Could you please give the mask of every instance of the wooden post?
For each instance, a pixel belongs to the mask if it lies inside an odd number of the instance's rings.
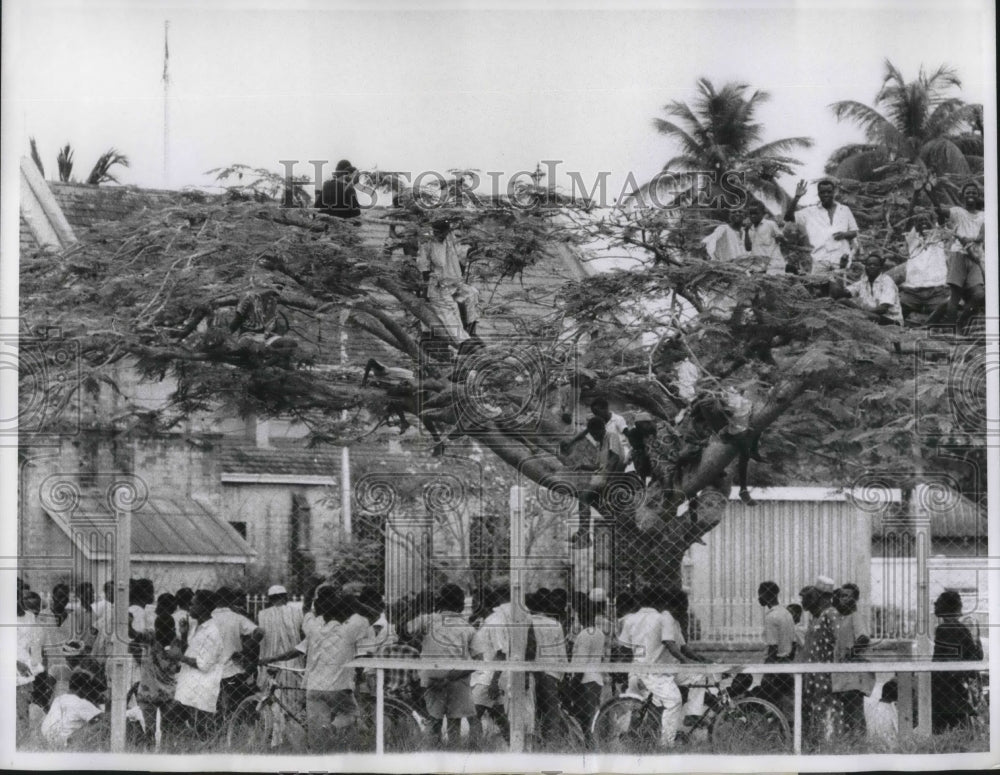
[[[107,663],[110,669],[111,735],[111,752],[116,753],[124,752],[126,737],[126,708],[130,674],[128,620],[131,537],[131,507],[127,499],[115,499],[112,495],[109,499],[117,518],[113,572],[115,593],[114,608],[114,636],[112,640],[111,656]]]
[[[793,676],[794,697],[793,702],[793,750],[796,755],[800,755],[802,750],[802,735],[803,715],[802,710],[803,688],[803,674],[796,672]]]
[[[524,555],[524,492],[521,486],[512,486],[510,493],[510,564],[511,620],[510,636],[511,652],[506,658],[511,661],[524,661],[527,642],[528,613],[525,604],[526,559]],[[521,753],[525,750],[526,724],[525,712],[526,700],[526,673],[510,671],[509,709],[510,753]]]

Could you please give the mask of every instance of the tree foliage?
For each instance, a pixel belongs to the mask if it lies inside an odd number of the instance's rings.
[[[168,399],[157,409],[125,405],[115,421],[120,429],[162,430],[209,411],[289,417],[307,426],[314,442],[350,443],[401,402],[451,432],[455,454],[469,438],[548,492],[572,492],[582,480],[558,445],[576,430],[565,423],[566,398],[605,396],[654,416],[664,465],[658,466],[641,508],[659,518],[646,528],[672,549],[657,562],[677,567],[684,550],[715,524],[719,514],[704,509],[695,521],[675,516],[668,462],[686,433],[674,366],[683,357],[698,365],[702,395],[722,396],[736,390],[753,402],[755,428],[768,432],[763,446],[770,462],[756,473],[758,483],[819,480],[847,482],[876,468],[919,475],[913,454],[939,455],[949,447],[981,448],[983,438],[975,426],[956,422],[953,409],[956,383],[973,415],[978,404],[978,349],[967,352],[965,381],[954,382],[956,351],[919,333],[876,326],[860,311],[813,295],[801,277],[751,274],[748,262],[711,263],[690,249],[715,222],[697,209],[593,213],[543,189],[528,188],[517,206],[511,201],[444,201],[429,210],[413,207],[369,215],[425,231],[430,221],[447,214],[462,239],[475,248],[468,278],[482,289],[599,238],[635,257],[634,267],[563,283],[523,330],[484,335],[484,346],[468,355],[453,332],[440,332],[435,347],[427,347],[426,329],[440,327],[434,309],[419,293],[419,276],[411,262],[364,243],[356,224],[267,201],[179,198],[173,206],[99,226],[62,255],[39,254],[22,262],[21,305],[32,333],[56,326],[81,349],[83,381],[49,381],[47,400],[64,407],[86,400],[79,385],[115,384],[125,371],[173,386]],[[285,339],[296,346],[274,351],[229,329],[241,298],[269,289],[277,292]],[[901,174],[888,194],[862,187],[850,192],[866,244],[899,238],[891,225],[906,204],[907,177]],[[352,336],[364,337],[376,357],[414,373],[411,386],[361,386],[362,359],[343,364],[338,337],[344,319]],[[683,480],[682,500],[714,486],[737,454],[734,445],[716,436],[708,440],[696,468]],[[484,294],[484,323],[503,305]]]
[[[770,99],[769,92],[758,90],[751,91],[748,84],[729,82],[718,88],[706,77],[697,81],[698,96],[692,104],[674,99],[663,108],[669,119],[654,118],[654,127],[678,146],[680,152],[665,162],[662,175],[650,182],[649,186],[658,186],[667,181],[674,182],[677,175],[708,174],[718,177],[725,173],[740,175],[749,193],[781,203],[786,200],[785,193],[776,182],[780,175],[791,174],[801,162],[792,155],[795,151],[811,147],[814,141],[806,137],[792,137],[763,142],[764,125],[755,118],[759,106]],[[709,193],[711,199],[721,192],[716,179]],[[682,198],[685,188],[681,183],[681,190],[673,192]]]
[[[961,82],[955,70],[943,65],[929,75],[921,66],[917,79],[908,82],[891,61],[886,60],[882,85],[872,106],[853,100],[838,101],[830,107],[838,120],[852,122],[864,131],[866,142],[841,147],[831,154],[826,170],[840,178],[867,181],[891,178],[888,168],[897,160],[922,164],[937,175],[967,176],[983,170],[982,107],[965,104],[953,91],[961,88]]]

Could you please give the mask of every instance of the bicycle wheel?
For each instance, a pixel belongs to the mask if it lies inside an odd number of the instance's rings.
[[[400,700],[386,698],[384,705],[383,731],[385,752],[403,752],[422,750],[425,742],[421,717],[415,709]],[[358,749],[368,751],[374,751],[376,739],[375,702],[371,700],[360,702],[360,714],[358,728],[359,739]]]
[[[273,704],[268,703],[261,705],[258,697],[248,697],[239,704],[229,720],[226,732],[227,748],[232,751],[244,753],[255,753],[259,754],[271,752],[272,746],[276,741],[272,740],[274,729]]]
[[[772,703],[758,698],[743,697],[722,708],[711,727],[711,739],[714,750],[718,753],[731,753],[736,754],[757,753],[761,754],[787,752],[791,746],[791,735],[788,723],[781,711]]]
[[[655,749],[660,738],[660,709],[648,702],[631,697],[621,697],[611,700],[601,707],[593,722],[592,730],[596,748],[601,751],[643,752]]]
[[[537,721],[535,730],[529,737],[529,749],[533,752],[558,752],[563,753],[583,751],[586,747],[586,740],[579,722],[561,707],[555,714],[549,727],[543,732],[538,727]]]

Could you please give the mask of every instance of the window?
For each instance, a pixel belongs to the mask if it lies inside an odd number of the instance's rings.
[[[228,524],[245,540],[247,539],[247,523],[243,521],[230,521]]]

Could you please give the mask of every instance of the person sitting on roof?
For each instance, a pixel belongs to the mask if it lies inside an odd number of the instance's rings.
[[[333,176],[323,184],[322,190],[316,198],[315,207],[325,214],[340,218],[354,218],[360,216],[361,212],[352,178],[358,170],[349,161],[343,158],[336,166]]]

